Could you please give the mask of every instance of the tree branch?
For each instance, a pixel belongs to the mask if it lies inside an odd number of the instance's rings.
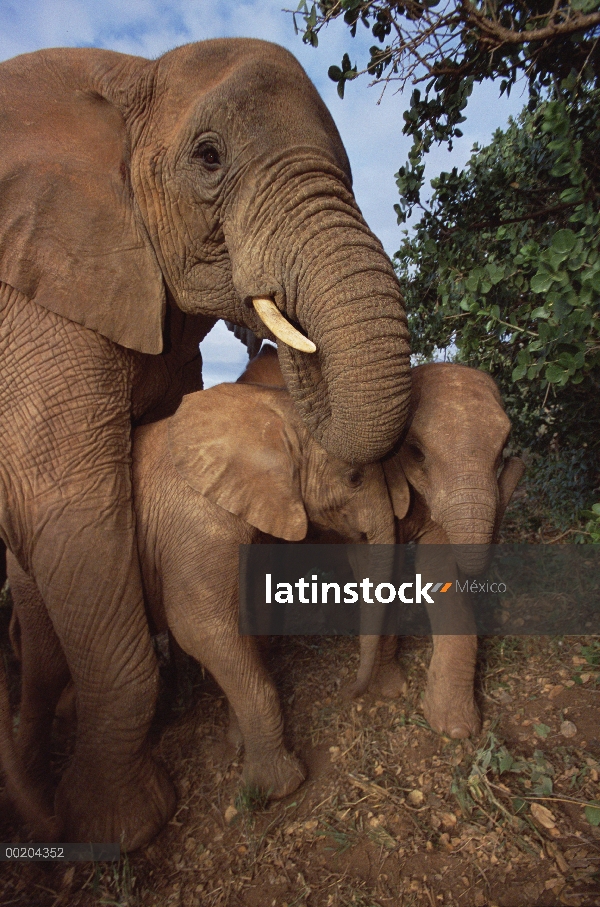
[[[472,5],[469,0],[460,0],[465,22],[483,33],[480,39],[481,43],[499,45],[507,44],[516,45],[542,42],[563,36],[567,36],[580,31],[586,31],[600,25],[600,12],[583,14],[576,10],[570,9],[566,11],[567,18],[560,22],[550,22],[546,27],[524,31],[516,31],[508,29],[489,19]],[[556,14],[556,3],[548,17],[552,19]]]

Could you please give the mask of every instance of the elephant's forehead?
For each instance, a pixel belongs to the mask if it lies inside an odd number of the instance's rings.
[[[158,91],[160,100],[160,115],[176,127],[184,120],[197,119],[202,129],[215,128],[248,141],[255,140],[275,148],[290,145],[312,145],[329,152],[336,164],[345,170],[349,169],[346,153],[330,113],[298,61],[285,49],[267,42],[241,39],[202,42],[174,50],[159,61]]]
[[[412,430],[420,435],[438,436],[441,442],[457,437],[487,435],[491,433],[502,437],[510,429],[510,422],[502,407],[488,388],[474,384],[468,389],[448,386],[444,394],[423,395],[412,423]]]

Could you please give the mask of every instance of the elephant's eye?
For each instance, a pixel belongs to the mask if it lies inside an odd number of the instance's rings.
[[[419,445],[414,442],[410,442],[407,444],[407,448],[410,455],[416,462],[421,463],[425,460],[425,455]]]
[[[358,469],[354,469],[349,473],[348,478],[349,484],[354,487],[358,487],[362,484],[363,480],[363,474],[362,470]]]
[[[215,146],[209,143],[202,143],[194,152],[194,157],[202,162],[207,169],[211,170],[215,170],[220,166],[221,162],[219,152]]]

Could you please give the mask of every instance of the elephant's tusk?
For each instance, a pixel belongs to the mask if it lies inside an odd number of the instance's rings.
[[[252,300],[255,309],[260,319],[277,338],[289,346],[305,353],[316,353],[316,345],[292,326],[277,308],[273,300],[265,297],[256,297]]]

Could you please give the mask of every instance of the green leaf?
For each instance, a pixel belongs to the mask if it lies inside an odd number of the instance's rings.
[[[556,364],[552,363],[546,369],[544,375],[547,381],[552,384],[564,384],[568,378],[568,372]]]
[[[518,365],[513,369],[512,374],[512,380],[516,382],[523,378],[527,371],[527,365]]]
[[[492,263],[487,264],[485,269],[490,281],[491,281],[492,285],[497,285],[504,277],[504,268],[498,266],[495,262],[490,262]]]
[[[536,293],[544,293],[548,291],[554,281],[553,275],[546,271],[539,271],[532,277],[530,285],[532,291]]]
[[[560,193],[559,197],[562,202],[569,203],[574,203],[583,199],[583,193],[579,187],[569,187],[569,188]]]
[[[597,801],[593,801],[594,802],[587,804],[584,811],[587,820],[591,826],[596,827],[600,826],[600,805]]]
[[[558,231],[553,237],[551,243],[552,248],[561,253],[568,253],[572,251],[575,245],[577,238],[574,232],[569,229],[564,229]]]
[[[533,788],[533,792],[538,796],[543,797],[551,796],[553,792],[553,784],[552,780],[548,776],[542,775],[538,780],[538,784]]]
[[[543,723],[534,725],[534,730],[536,734],[540,737],[545,739],[551,731],[551,728]]]

